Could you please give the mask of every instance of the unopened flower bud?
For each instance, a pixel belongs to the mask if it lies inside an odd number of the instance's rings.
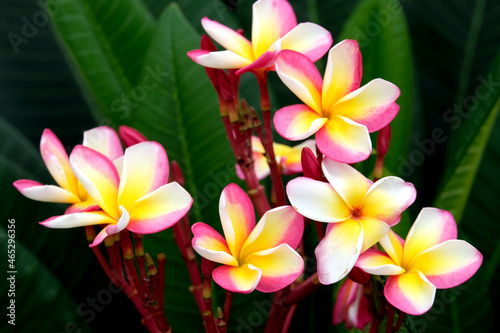
[[[127,148],[128,147],[129,147],[142,142],[148,141],[146,137],[136,129],[123,125],[119,127],[119,134],[121,139]]]

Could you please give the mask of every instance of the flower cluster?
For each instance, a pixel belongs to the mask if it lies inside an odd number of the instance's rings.
[[[187,53],[194,61],[206,67],[222,69],[237,69],[236,76],[249,71],[262,78],[262,74],[274,69],[284,84],[304,103],[282,107],[275,113],[274,124],[278,133],[287,140],[303,140],[315,134],[315,141],[307,141],[294,148],[281,145],[266,146],[267,141],[251,137],[252,157],[255,174],[259,180],[272,173],[267,164],[276,163],[286,175],[303,170],[294,166],[303,147],[302,167],[309,176],[292,179],[286,187],[286,193],[294,209],[307,219],[327,223],[326,233],[315,250],[318,279],[323,284],[332,284],[346,277],[354,266],[370,274],[391,275],[385,286],[385,296],[390,304],[406,313],[421,314],[432,306],[435,288],[448,288],[463,282],[473,275],[480,266],[482,255],[466,242],[451,240],[456,238],[456,226],[449,213],[430,208],[424,209],[411,230],[405,246],[391,228],[400,221],[402,213],[415,201],[416,191],[413,185],[393,176],[382,178],[383,162],[390,139],[390,123],[400,111],[396,101],[400,94],[398,87],[378,77],[362,86],[362,59],[358,44],[355,40],[344,40],[329,49],[327,64],[323,79],[313,62],[323,56],[331,44],[331,36],[319,27],[310,23],[298,25],[288,2],[284,0],[259,0],[253,5],[252,42],[248,41],[240,33],[206,18],[201,21],[207,34],[224,47],[225,51],[196,50]],[[232,267],[240,267],[246,263],[246,256],[240,257],[241,248],[228,247],[221,236],[211,229],[195,224],[193,245],[196,251],[204,257]],[[358,321],[347,315],[345,306],[337,305],[333,322],[346,321],[348,326],[364,327],[371,319],[360,285],[352,285],[353,281],[344,283],[340,295],[348,304],[356,302]],[[349,164],[366,160],[372,154],[372,145],[369,133],[381,130],[378,152],[374,183]],[[238,289],[232,281],[217,274],[216,282],[230,290]],[[255,284],[259,282],[257,270],[247,274]],[[233,235],[236,231],[228,228],[221,213],[224,232]],[[237,165],[238,176],[245,180],[245,175]],[[388,254],[375,249],[379,242]],[[317,149],[321,153],[317,157],[310,154]],[[219,251],[206,251],[211,246]],[[418,232],[425,222],[425,231]],[[207,237],[213,241],[201,241]]]
[[[108,127],[103,126],[84,132],[83,145],[77,145],[68,157],[63,145],[53,132],[47,129],[43,133],[40,144],[41,155],[50,173],[58,185],[44,185],[31,180],[18,180],[13,184],[23,195],[34,200],[72,204],[64,215],[52,217],[39,223],[49,228],[69,228],[81,226],[98,225],[104,226],[91,245],[95,246],[99,244],[108,236],[125,229],[140,234],[154,233],[165,229],[177,222],[189,211],[193,201],[190,195],[176,182],[168,183],[169,175],[169,163],[165,150],[159,143],[149,141],[138,143],[129,147],[124,151],[118,136],[114,130]]]
[[[290,319],[297,302],[320,284],[329,285],[345,279],[339,291],[333,313],[333,324],[345,322],[347,326],[362,329],[376,317],[379,325],[381,314],[398,312],[399,319],[405,314],[420,315],[431,309],[436,289],[455,287],[473,276],[483,262],[481,253],[465,241],[457,240],[457,227],[453,216],[447,211],[429,207],[422,209],[404,241],[391,228],[398,224],[404,211],[416,201],[417,191],[413,185],[396,176],[384,176],[383,164],[390,142],[390,124],[399,112],[399,87],[378,77],[362,86],[362,56],[356,40],[344,40],[335,45],[329,32],[314,23],[298,23],[291,5],[285,0],[260,0],[254,3],[251,38],[205,17],[200,21],[208,35],[226,49],[218,52],[209,37],[203,36],[201,49],[187,52],[192,60],[205,67],[219,97],[221,115],[237,162],[236,174],[247,183],[247,192],[234,183],[227,185],[220,196],[219,211],[222,234],[218,231],[218,221],[200,222],[190,225],[186,216],[193,202],[191,195],[177,182],[169,180],[170,165],[164,148],[131,128],[120,127],[120,135],[127,148],[123,149],[120,138],[113,129],[103,126],[84,132],[83,145],[77,145],[68,156],[59,139],[48,129],[44,131],[40,144],[41,156],[57,185],[44,185],[32,180],[18,180],[13,185],[26,197],[36,200],[71,204],[64,215],[52,217],[39,223],[47,227],[60,228],[100,225],[101,229],[90,245],[94,248],[108,237],[126,229],[137,235],[138,245],[143,234],[155,233],[173,226],[176,240],[194,283],[193,292],[208,332],[226,332],[215,328],[211,302],[211,280],[227,291],[224,314],[219,314],[217,325],[225,328],[232,293],[277,292],[267,331],[281,330]],[[272,117],[266,74],[273,70],[281,80],[303,103],[280,107]],[[257,75],[261,96],[261,115],[238,99],[239,76],[247,72]],[[317,273],[304,272],[304,230],[310,223],[315,225],[319,241],[314,252],[317,264]],[[372,181],[351,164],[367,160],[373,152],[370,133],[378,131],[377,156]],[[293,147],[273,141],[271,124],[285,140],[306,140]],[[327,54],[327,66],[322,76],[314,63]],[[203,287],[193,250],[203,257]],[[271,179],[270,201],[260,181],[269,175]],[[292,175],[302,172],[303,176],[290,179],[285,188],[281,174]],[[114,269],[121,271],[121,266],[111,252],[110,256]],[[385,286],[377,293],[373,292],[375,278]],[[144,306],[161,301],[148,299],[142,294]],[[149,275],[143,274],[143,283],[150,288]],[[173,179],[184,179],[176,168]],[[380,298],[378,302],[365,296],[375,294]],[[128,271],[136,269],[128,261]],[[182,218],[184,226],[174,225]],[[137,266],[144,271],[144,261]],[[378,326],[372,326],[371,331],[378,331]],[[257,224],[255,210],[260,214]],[[399,329],[388,327],[387,332]],[[371,275],[388,276],[383,279]]]

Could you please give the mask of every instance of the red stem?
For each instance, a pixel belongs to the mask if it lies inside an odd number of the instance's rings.
[[[310,276],[310,277],[300,284],[287,295],[284,297],[282,305],[285,307],[289,307],[292,306],[311,294],[322,286],[318,279],[317,272]]]
[[[203,276],[203,299],[205,310],[202,314],[205,324],[206,329],[208,333],[217,333],[217,329],[215,325],[212,308],[212,293],[211,282],[212,280],[210,276]]]
[[[284,325],[282,331],[282,333],[287,333],[291,324],[297,305],[298,304],[294,304],[290,309],[286,317]]]
[[[275,195],[276,195],[276,202],[277,206],[286,205],[286,198],[283,183],[274,152],[271,119],[271,112],[269,94],[267,84],[267,71],[257,71],[255,72],[259,86],[261,103],[261,109],[263,118],[265,135],[265,139],[262,143],[266,151],[268,158],[268,162],[271,173],[271,178]]]
[[[398,319],[394,328],[393,332],[396,333],[398,332],[402,325],[406,314],[405,312],[398,311],[399,314]]]
[[[230,311],[231,306],[232,302],[233,294],[232,292],[226,291],[226,296],[224,306],[224,319],[226,323],[228,323]]]
[[[268,319],[265,330],[265,333],[273,333],[280,332],[284,326],[287,316],[289,308],[283,307],[282,300],[287,288],[276,291],[273,298],[273,303]]]
[[[387,314],[386,329],[386,333],[391,333],[393,332],[394,318],[395,312],[395,308],[389,303],[387,303],[387,308],[386,312]]]
[[[325,233],[323,228],[323,224],[317,221],[315,221],[316,230],[318,235],[318,240],[320,241],[325,237]]]

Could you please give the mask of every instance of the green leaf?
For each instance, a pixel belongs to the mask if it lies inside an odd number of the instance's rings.
[[[5,227],[0,225],[0,242],[2,249],[0,259],[4,263],[8,262],[7,250],[14,255],[13,270],[4,265],[6,276],[0,281],[0,290],[4,299],[1,315],[3,319],[1,331],[32,332],[47,332],[57,329],[61,331],[78,329],[82,332],[93,332],[83,319],[77,316],[77,305],[73,300],[67,289],[37,257],[35,253],[31,252],[16,235],[16,228],[22,221],[11,218],[5,221]],[[50,309],[50,311],[41,311],[41,309]],[[11,313],[14,317],[8,317]]]
[[[475,108],[470,110],[469,113],[462,113],[454,114],[456,121],[462,123],[465,117],[465,123],[455,131],[457,133],[452,132],[452,139],[456,139],[450,146],[452,149],[449,155],[449,164],[448,173],[434,203],[436,207],[448,210],[452,212],[457,222],[460,223],[463,211],[478,169],[485,148],[497,116],[500,105],[500,89],[494,89],[495,85],[486,86],[486,85],[477,90],[486,94],[478,94],[471,97],[475,104]],[[500,51],[493,67],[488,76],[494,84],[500,77]]]
[[[4,264],[5,271],[15,271],[15,298],[16,309],[15,332],[65,330],[66,325],[73,327],[72,321],[84,332],[91,332],[90,328],[76,312],[77,306],[75,300],[80,298],[78,289],[83,274],[91,267],[92,258],[85,244],[83,234],[76,231],[68,231],[62,240],[56,232],[38,225],[38,221],[63,212],[61,205],[33,202],[19,194],[12,185],[13,181],[23,178],[41,180],[50,178],[38,152],[21,134],[0,117],[0,130],[5,135],[0,142],[0,185],[3,190],[0,194],[2,205],[0,212],[0,242],[2,250],[0,258]],[[15,260],[13,269],[7,269],[8,234],[13,234],[7,230],[15,230]],[[1,295],[7,295],[10,285],[4,277],[0,285]],[[95,276],[85,280],[88,285],[85,292],[89,292],[95,285]],[[70,252],[78,257],[79,261],[72,261],[66,257]],[[6,317],[6,309],[2,308],[2,317]],[[76,245],[82,245],[82,249],[72,249]],[[49,312],[39,310],[44,308],[53,310]],[[2,327],[10,327],[5,320]]]
[[[401,89],[401,95],[397,101],[401,108],[395,119],[391,122],[392,136],[390,147],[384,165],[394,174],[399,175],[403,173],[400,169],[400,159],[406,159],[408,151],[414,111],[413,98],[413,64],[410,39],[406,20],[401,6],[397,0],[365,0],[360,2],[345,24],[338,40],[349,39],[357,39],[363,58],[363,84],[371,80],[379,77],[395,84]]]
[[[123,108],[120,101],[124,100],[130,104],[140,97],[139,92],[134,90],[138,78],[142,70],[144,57],[154,31],[155,23],[149,12],[139,1],[129,0],[104,0],[86,1],[78,0],[67,2],[61,5],[57,14],[53,16],[53,24],[61,45],[84,94],[96,117],[101,119],[104,114],[108,121],[116,124],[128,115],[129,106]]]

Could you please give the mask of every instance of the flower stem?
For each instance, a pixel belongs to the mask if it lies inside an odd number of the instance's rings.
[[[398,332],[402,325],[404,321],[404,319],[406,315],[406,313],[401,311],[398,311],[398,319],[395,326],[394,327],[393,332],[396,333]]]
[[[287,295],[283,298],[283,306],[288,307],[292,306],[311,294],[322,286],[319,281],[317,272],[316,272],[300,284]]]
[[[269,167],[271,172],[271,178],[277,206],[286,205],[286,198],[283,183],[274,152],[272,130],[271,112],[270,101],[267,83],[267,71],[257,71],[255,72],[259,86],[260,92],[261,108],[264,125],[264,140],[262,143],[267,154]]]

